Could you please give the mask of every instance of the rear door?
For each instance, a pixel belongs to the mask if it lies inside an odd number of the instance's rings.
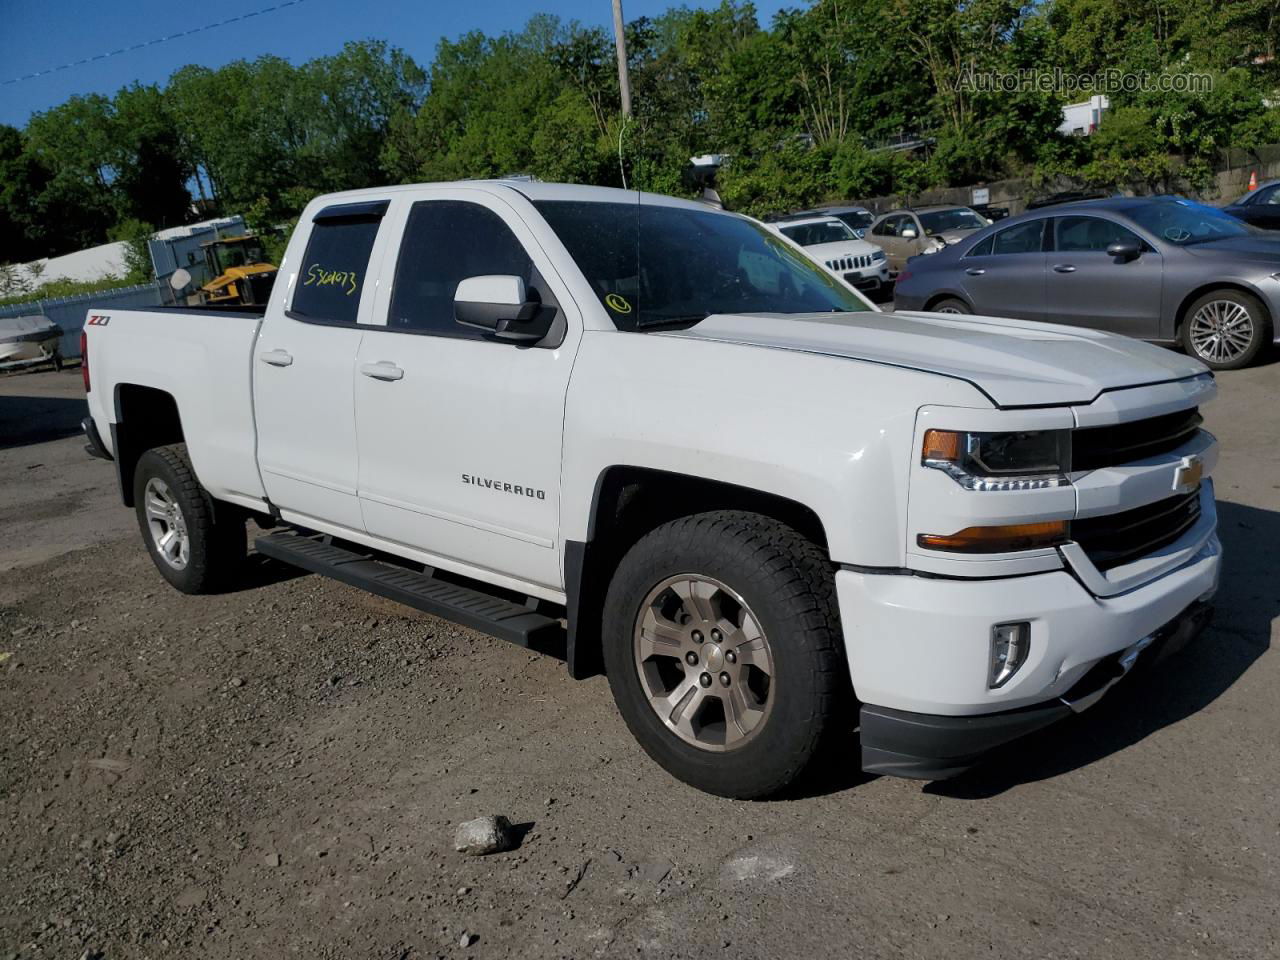
[[[1049,268],[1046,273],[1046,319],[1146,339],[1159,338],[1163,279],[1163,258],[1150,245],[1119,223],[1097,216],[1062,216],[1053,219],[1054,246],[1048,257]],[[1136,260],[1123,261],[1106,254],[1107,247],[1116,242],[1131,242],[1139,245],[1142,252]]]
[[[359,531],[363,526],[357,495],[357,456],[352,373],[362,332],[358,321],[373,308],[370,262],[374,255],[387,202],[328,206],[314,215],[302,260],[296,267],[286,262],[283,269],[290,273],[287,299],[273,298],[253,352],[253,386],[259,469],[269,499],[290,519],[304,523],[314,521]]]
[[[1013,225],[985,238],[960,260],[959,284],[977,314],[1033,320],[1045,320],[1046,268],[1047,255],[1044,251],[1044,237],[1048,220],[1040,218]]]
[[[582,320],[530,228],[509,203],[482,190],[438,187],[395,213],[399,249],[389,248],[381,272],[394,282],[379,291],[379,326],[366,333],[356,357],[355,399],[359,455],[359,495],[368,534],[422,551],[433,564],[501,582],[498,571],[510,577],[509,585],[522,589],[534,585],[557,592],[563,585],[557,540],[564,402]],[[537,347],[501,342],[454,320],[453,296],[459,282],[468,276],[519,275],[556,316],[552,335]]]

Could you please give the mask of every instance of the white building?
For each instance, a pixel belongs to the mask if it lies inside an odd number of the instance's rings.
[[[1058,128],[1059,133],[1075,136],[1087,136],[1097,131],[1103,115],[1109,108],[1109,99],[1104,95],[1095,95],[1086,101],[1063,106],[1063,119]]]

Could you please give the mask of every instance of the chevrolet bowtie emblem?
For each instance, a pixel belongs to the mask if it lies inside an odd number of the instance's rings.
[[[1189,493],[1199,485],[1203,472],[1203,461],[1199,456],[1191,455],[1182,458],[1174,473],[1172,488],[1177,493]]]

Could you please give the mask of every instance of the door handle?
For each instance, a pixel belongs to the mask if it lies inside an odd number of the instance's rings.
[[[1072,273],[1076,271],[1076,266],[1069,264],[1058,264],[1053,267],[1053,271],[1060,273]]]
[[[359,368],[361,374],[368,377],[384,381],[396,381],[402,379],[404,375],[403,369],[388,361],[362,363]]]
[[[985,274],[985,269],[981,268],[970,267],[965,270],[966,274],[973,276],[979,276]]]
[[[293,356],[286,351],[281,349],[275,349],[264,352],[259,355],[260,360],[270,365],[281,367],[285,367],[291,365],[293,361]]]

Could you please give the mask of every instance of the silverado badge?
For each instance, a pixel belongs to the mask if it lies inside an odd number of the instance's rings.
[[[1184,456],[1175,470],[1172,487],[1174,492],[1182,494],[1188,493],[1195,489],[1201,481],[1203,470],[1203,461],[1198,455]]]

